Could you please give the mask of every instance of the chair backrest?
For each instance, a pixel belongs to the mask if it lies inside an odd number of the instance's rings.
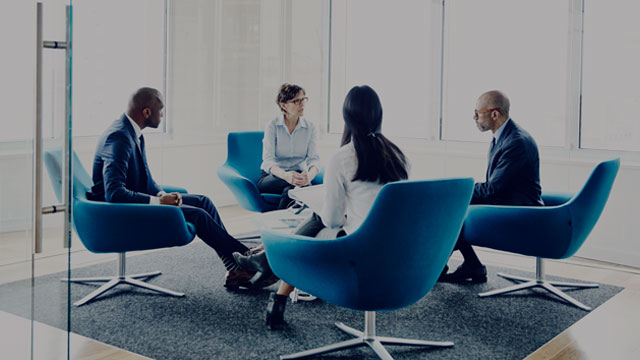
[[[265,134],[261,131],[254,131],[250,132],[229,132],[227,141],[228,149],[227,164],[234,168],[243,176],[249,179],[254,183],[256,183],[261,173],[260,167],[262,163],[262,152],[263,146],[262,141]]]
[[[50,180],[51,180],[54,192],[58,200],[61,201],[62,181],[62,157],[61,150],[52,150],[44,152],[44,160]],[[77,199],[86,199],[86,192],[93,186],[93,181],[82,164],[75,151],[73,153],[73,197]]]
[[[425,296],[435,284],[455,245],[472,195],[473,183],[472,178],[418,181],[403,181],[385,185],[379,193],[369,214],[359,229],[345,238],[348,270],[338,270],[344,273],[335,275],[348,283],[331,297],[321,297],[326,300],[353,309],[374,311],[398,309],[412,304]]]
[[[620,164],[620,158],[599,163],[593,171],[583,187],[577,195],[565,205],[570,208],[572,228],[572,238],[563,258],[570,257],[578,250],[592,230],[600,217],[605,206],[613,186]]]

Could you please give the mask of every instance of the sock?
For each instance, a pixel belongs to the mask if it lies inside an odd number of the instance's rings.
[[[225,267],[227,271],[234,271],[240,269],[239,265],[236,263],[234,257],[220,256],[221,260],[222,260]]]

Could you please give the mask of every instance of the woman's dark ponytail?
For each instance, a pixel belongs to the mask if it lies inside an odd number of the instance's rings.
[[[406,158],[400,149],[382,134],[380,132],[382,120],[382,107],[378,95],[371,87],[365,85],[352,88],[347,95],[343,107],[343,114],[345,125],[342,141],[342,147],[352,141],[356,151],[358,166],[353,181],[364,181],[385,183],[408,179]]]

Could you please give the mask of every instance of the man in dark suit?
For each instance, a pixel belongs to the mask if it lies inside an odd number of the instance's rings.
[[[179,206],[187,221],[195,225],[197,236],[214,249],[223,262],[227,270],[225,286],[229,288],[262,286],[271,285],[265,282],[253,285],[250,281],[254,274],[246,272],[239,267],[232,255],[233,252],[246,253],[249,249],[228,234],[214,205],[208,197],[200,195],[173,193],[166,193],[154,182],[148,167],[145,150],[145,141],[140,131],[146,127],[157,128],[163,115],[163,102],[161,92],[152,88],[141,88],[134,93],[129,101],[128,110],[107,129],[99,140],[97,145],[93,168],[93,179],[94,185],[86,196],[92,200],[119,203],[136,203],[175,206]],[[277,280],[272,278],[271,284]]]
[[[474,119],[479,130],[483,132],[491,130],[493,137],[489,152],[486,176],[486,182],[475,183],[471,204],[538,206],[543,206],[539,176],[539,157],[537,145],[531,135],[515,123],[509,116],[510,101],[502,92],[493,90],[485,93],[478,98],[474,115]],[[471,245],[460,236],[454,250],[458,250],[463,254],[464,262],[452,273],[447,274],[448,266],[443,271],[440,280],[446,282],[460,283],[465,282],[481,283],[487,281],[486,268],[479,260]]]

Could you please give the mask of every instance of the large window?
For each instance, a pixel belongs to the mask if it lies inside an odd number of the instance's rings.
[[[567,74],[570,65],[568,57],[569,31],[569,1],[549,0],[458,0],[446,2],[444,59],[443,120],[443,140],[486,141],[486,134],[481,135],[475,126],[472,116],[477,96],[488,90],[496,89],[504,91],[511,98],[511,114],[514,120],[525,127],[536,139],[539,145],[564,146],[568,107],[567,91],[569,82]]]
[[[73,92],[73,136],[97,135],[103,132],[108,125],[125,111],[129,96],[139,87],[148,86],[164,91],[166,42],[165,21],[165,0],[85,0],[74,2]]]
[[[581,146],[585,148],[617,150],[640,151],[640,122],[638,114],[640,107],[640,93],[639,89],[640,79],[640,25],[637,19],[640,9],[640,3],[631,1],[614,0],[610,1],[585,1],[584,10],[584,42],[582,116]]]
[[[379,94],[384,110],[383,127],[385,134],[393,136],[425,138],[435,138],[437,131],[432,125],[439,116],[441,17],[441,1],[410,0],[390,1],[350,0],[334,0],[332,14],[331,105],[329,128],[331,133],[341,133],[343,129],[342,106],[346,93],[355,85],[370,85]]]
[[[301,85],[311,100],[305,108],[305,117],[320,126],[326,118],[326,83],[328,16],[329,1],[307,0],[216,0],[207,5],[212,15],[208,20],[211,24],[213,34],[206,34],[206,38],[212,39],[213,54],[207,71],[211,72],[212,95],[213,100],[209,106],[211,110],[206,121],[213,124],[214,134],[225,134],[230,131],[263,129],[264,124],[280,113],[275,101],[280,85],[285,82]]]

